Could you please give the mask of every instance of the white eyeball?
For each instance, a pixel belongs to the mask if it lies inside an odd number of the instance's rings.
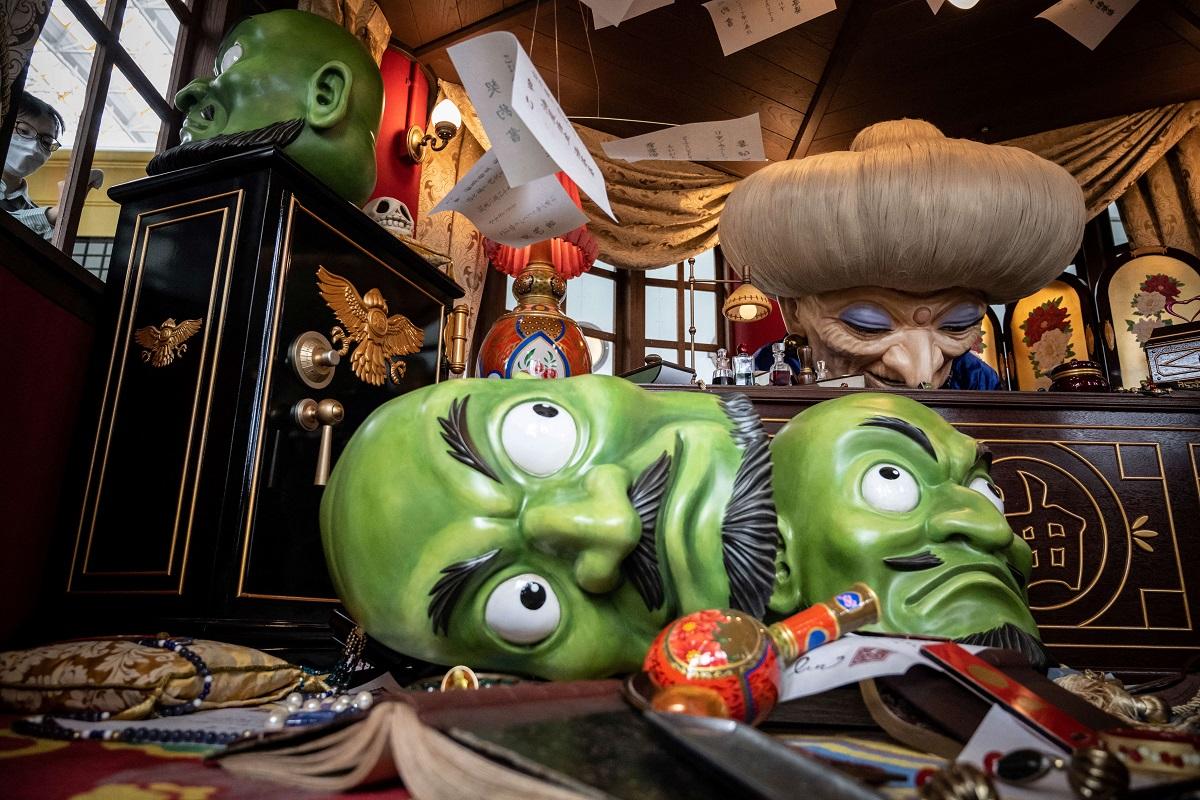
[[[1002,495],[998,487],[987,478],[982,476],[974,479],[967,485],[972,489],[978,492],[988,499],[997,509],[1002,515],[1004,512],[1004,503]]]
[[[536,574],[528,573],[505,580],[493,590],[487,601],[485,609],[485,621],[489,628],[506,641],[515,644],[533,644],[546,638],[557,628],[561,615],[559,603],[547,580]]]
[[[243,56],[243,49],[240,43],[235,43],[228,48],[221,57],[218,74],[223,73],[235,64]]]
[[[501,442],[505,451],[514,463],[526,472],[539,477],[549,476],[563,468],[570,460],[576,448],[578,435],[576,423],[569,413],[556,404],[543,400],[523,403],[512,408],[503,419],[501,430]]]
[[[920,491],[916,481],[907,470],[892,464],[878,464],[871,467],[863,476],[860,488],[863,497],[870,506],[881,511],[902,513],[913,510],[920,502]]]

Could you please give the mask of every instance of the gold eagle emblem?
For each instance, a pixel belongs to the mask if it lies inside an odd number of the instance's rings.
[[[394,358],[420,351],[425,333],[402,314],[388,315],[388,304],[380,291],[374,287],[362,295],[344,278],[319,266],[317,273],[317,282],[320,293],[341,324],[332,328],[331,337],[334,346],[341,345],[339,355],[345,356],[353,344],[358,344],[350,358],[351,368],[360,379],[369,384],[379,386],[389,377],[397,384],[406,374],[406,362]]]
[[[187,348],[186,341],[201,330],[202,324],[200,319],[188,320],[178,323],[172,318],[168,318],[159,326],[150,325],[137,330],[134,335],[135,341],[144,348],[140,358],[154,367],[164,367],[172,363],[175,358],[185,353]]]

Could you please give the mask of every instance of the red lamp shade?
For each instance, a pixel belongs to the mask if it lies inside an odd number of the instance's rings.
[[[589,270],[594,263],[598,254],[598,245],[587,229],[585,224],[559,237],[550,238],[552,262],[556,273],[565,280],[572,279]],[[528,264],[532,245],[516,248],[485,238],[484,243],[485,254],[496,269],[515,278]],[[560,171],[556,176],[577,207],[582,208],[579,190],[573,181]]]

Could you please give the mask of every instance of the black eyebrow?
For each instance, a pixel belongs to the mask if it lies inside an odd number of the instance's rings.
[[[442,576],[428,593],[431,598],[427,613],[432,622],[434,634],[448,635],[448,625],[455,606],[467,584],[484,566],[502,551],[498,548],[475,557],[449,565],[441,570]]]
[[[882,416],[874,416],[859,424],[862,426],[879,427],[894,431],[903,435],[918,444],[936,463],[938,460],[936,453],[928,437],[925,432],[908,422],[898,418]]]
[[[501,483],[500,478],[483,459],[474,443],[467,425],[466,416],[467,403],[470,399],[469,395],[463,398],[451,400],[448,417],[439,417],[438,420],[442,429],[442,438],[451,447],[449,454],[456,460],[487,476],[497,483]]]
[[[990,472],[994,456],[991,450],[981,443],[977,443],[976,448],[976,463],[983,461]]]

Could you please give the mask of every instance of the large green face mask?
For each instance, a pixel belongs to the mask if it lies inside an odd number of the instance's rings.
[[[382,80],[378,68],[364,47],[347,31],[320,16],[293,10],[280,10],[248,18],[235,27],[220,44],[212,78],[196,78],[176,95],[175,105],[186,114],[180,137],[183,144],[260,131],[269,142],[282,135],[286,153],[343,197],[359,205],[369,197],[375,183],[375,142],[383,105]],[[298,120],[299,133],[272,133],[274,125]],[[214,156],[231,154],[214,148]]]
[[[620,378],[584,376],[556,381],[455,380],[409,394],[380,407],[355,434],[333,472],[322,503],[322,528],[327,559],[335,584],[350,613],[377,639],[401,652],[439,663],[459,663],[557,678],[603,675],[637,668],[652,637],[671,619],[693,609],[728,606],[732,595],[766,599],[773,578],[774,538],[765,437],[758,431],[762,472],[755,481],[744,477],[736,491],[758,495],[735,505],[767,511],[765,558],[757,555],[757,572],[736,569],[732,586],[724,560],[755,564],[752,540],[727,527],[726,515],[744,454],[734,438],[754,437],[759,422],[744,407],[728,408],[713,396],[695,393],[651,394]]]
[[[1012,532],[1003,515],[1001,496],[989,477],[990,455],[971,438],[956,431],[936,413],[915,401],[896,395],[856,394],[814,405],[788,423],[772,441],[775,493],[781,529],[790,546],[786,557],[791,575],[779,586],[771,607],[782,613],[799,604],[818,601],[861,579],[874,588],[881,599],[882,613],[877,629],[958,638],[1011,624],[1035,636],[1038,632],[1027,606],[1024,589],[1031,569],[1031,549]]]

